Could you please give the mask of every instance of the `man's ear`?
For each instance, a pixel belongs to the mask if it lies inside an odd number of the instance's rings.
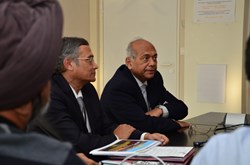
[[[63,60],[63,64],[66,70],[73,70],[72,60],[67,58],[66,58]]]
[[[32,103],[30,100],[29,102],[19,107],[14,109],[13,111],[12,109],[12,117],[14,116],[14,118],[10,118],[10,119],[14,119],[12,121],[20,128],[23,130],[27,128],[28,122],[29,122],[32,115]]]
[[[130,57],[126,57],[125,61],[126,65],[130,71],[132,68],[132,59]]]
[[[15,112],[20,116],[25,116],[30,115],[30,114],[32,110],[32,102],[31,101],[17,108],[15,108]]]

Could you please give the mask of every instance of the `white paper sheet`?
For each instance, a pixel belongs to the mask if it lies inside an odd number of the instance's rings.
[[[194,148],[192,147],[176,147],[178,146],[173,147],[169,146],[168,147],[164,147],[156,146],[158,147],[154,147],[154,148],[147,151],[144,153],[151,155],[159,157],[184,157]]]
[[[225,121],[225,123],[223,123],[227,126],[242,124],[245,124],[246,120],[246,114],[229,113],[227,113]]]
[[[213,22],[233,22],[235,19],[235,0],[195,0],[194,3],[194,22],[198,23]]]
[[[197,101],[200,102],[219,103],[223,103],[225,102],[225,98],[226,78],[226,65],[224,64],[199,64],[197,67]]]

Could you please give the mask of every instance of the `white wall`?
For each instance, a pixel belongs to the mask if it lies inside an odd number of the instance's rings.
[[[189,107],[189,114],[188,118],[211,111],[234,112],[239,112],[244,111],[243,98],[244,93],[242,84],[245,84],[243,61],[243,47],[246,37],[243,33],[244,4],[245,0],[236,0],[236,17],[234,22],[228,23],[209,23],[197,24],[193,22],[193,0],[180,0],[183,4],[185,2],[182,26],[183,33],[181,35],[180,45],[185,47],[184,56],[181,57],[183,65],[183,78],[181,84],[181,96]],[[99,18],[101,10],[100,0],[60,0],[64,11],[65,18],[64,35],[71,35],[83,37],[90,40],[91,47],[95,54],[98,64],[102,65],[103,60],[102,47],[103,46],[98,44],[103,40],[102,35],[102,26],[98,23],[101,19]],[[202,103],[197,101],[197,64],[227,64],[226,85],[225,102],[221,104],[215,103]],[[103,75],[98,74],[97,81],[97,87],[98,91],[102,91],[102,79]],[[110,59],[110,63],[115,62],[115,60]]]
[[[197,115],[212,111],[225,112],[231,112],[240,113],[242,109],[242,76],[244,73],[243,66],[243,40],[244,0],[236,0],[236,17],[234,22],[221,23],[223,22],[215,23],[194,23],[193,19],[194,7],[193,1],[186,2],[185,11],[185,52],[184,59],[185,57],[184,68],[184,100],[189,107],[189,117],[197,116]],[[198,102],[197,93],[197,64],[227,64],[226,81],[225,103],[212,103]]]
[[[89,0],[60,0],[60,3],[62,7],[64,16],[64,20],[63,35],[66,36],[72,36],[83,37],[88,40],[89,40],[90,36],[90,30],[89,28],[90,22]]]
[[[161,73],[163,77],[165,87],[174,95],[178,97],[179,63],[178,40],[179,4],[179,0],[128,0],[102,0],[103,8],[102,14],[103,22],[103,62],[100,68],[103,73],[103,86],[107,83],[113,75],[119,66],[125,63],[126,49],[128,43],[137,37],[141,37],[153,43],[156,48],[158,56],[158,69]]]
[[[62,7],[64,16],[64,21],[63,36],[78,37],[82,37],[88,40],[90,45],[92,49],[92,51],[95,56],[95,62],[96,60],[99,64],[99,54],[100,56],[99,49],[100,51],[99,44],[98,32],[99,30],[99,17],[98,19],[99,11],[99,5],[98,0],[60,0],[60,3]],[[102,75],[100,75],[100,70],[97,70],[97,75],[96,73],[97,81],[93,83],[93,84],[99,92],[99,84],[101,83],[97,82],[101,79]]]

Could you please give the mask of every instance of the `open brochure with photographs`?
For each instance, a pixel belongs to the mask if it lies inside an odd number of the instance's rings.
[[[144,152],[149,149],[159,145],[162,144],[158,141],[152,140],[130,140],[119,139],[121,140],[117,140],[110,144],[100,148],[92,150],[90,153],[90,154],[97,155],[116,156],[127,156],[136,153]]]
[[[153,157],[158,157],[164,161],[179,162],[185,162],[191,158],[192,157],[193,157],[195,151],[193,147],[189,146],[159,146],[160,142],[152,140],[116,140],[115,142],[111,143],[111,144],[95,150],[91,150],[90,154],[97,155],[105,155],[110,157],[110,159],[115,160],[121,160],[125,158],[126,156],[135,155],[132,157],[128,159],[132,160],[146,160],[148,161],[156,159]]]

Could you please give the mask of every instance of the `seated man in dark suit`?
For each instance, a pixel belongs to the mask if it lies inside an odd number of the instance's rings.
[[[102,109],[97,92],[92,84],[90,83],[95,81],[95,72],[98,67],[94,60],[94,56],[88,43],[84,38],[66,37],[63,40],[63,44],[62,51],[56,66],[56,71],[53,75],[52,80],[51,105],[46,115],[47,119],[63,140],[72,142],[77,152],[82,152],[93,159],[98,160],[90,155],[88,155],[91,150],[101,147],[110,143],[117,139],[128,139],[126,138],[140,139],[139,138],[160,140],[164,144],[168,143],[168,138],[164,135],[156,133],[154,134],[144,133],[127,124],[122,124],[118,125],[110,121]]]
[[[148,132],[155,132],[164,133],[182,128],[183,127],[189,127],[188,123],[181,121],[177,121],[186,117],[188,113],[188,108],[183,101],[178,99],[165,89],[163,85],[163,79],[161,75],[157,70],[157,52],[154,46],[149,42],[140,38],[129,43],[127,51],[126,65],[120,66],[114,75],[106,85],[101,97],[101,102],[107,114],[114,122],[121,123],[127,123],[138,129]]]

